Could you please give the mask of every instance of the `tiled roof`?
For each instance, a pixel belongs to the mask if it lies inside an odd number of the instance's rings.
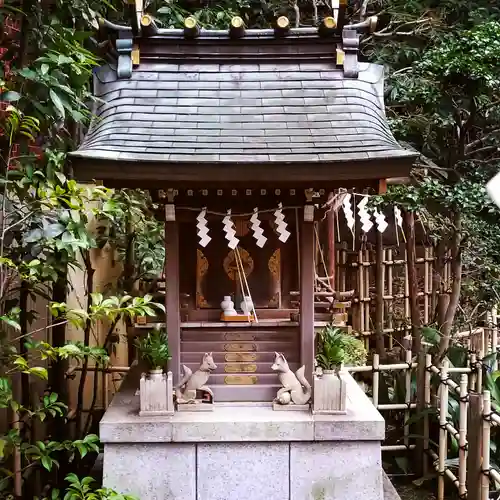
[[[210,62],[158,62],[150,59],[140,63],[129,79],[118,79],[115,71],[109,64],[96,71],[96,95],[102,100],[89,131],[79,149],[73,153],[74,157],[119,160],[203,163],[324,162],[414,157],[415,153],[404,150],[392,136],[384,113],[383,92],[383,67],[360,62],[359,78],[346,79],[342,70],[336,67],[334,61],[257,63],[217,64]]]

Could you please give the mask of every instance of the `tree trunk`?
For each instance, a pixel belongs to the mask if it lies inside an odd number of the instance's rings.
[[[49,385],[52,391],[58,394],[59,400],[65,404],[68,404],[68,394],[66,376],[66,372],[68,368],[68,361],[58,358],[52,361],[49,373]],[[57,303],[66,302],[67,298],[67,280],[66,275],[60,277],[53,285],[52,290],[52,300]],[[52,340],[51,344],[55,347],[61,347],[65,345],[66,341],[66,328],[64,323],[51,328]],[[66,437],[66,426],[62,426],[55,418],[52,428],[52,435],[55,440],[64,440]]]
[[[458,307],[460,298],[461,288],[462,261],[461,254],[461,244],[462,240],[461,229],[461,217],[460,213],[456,212],[453,217],[454,225],[454,231],[451,243],[452,258],[451,267],[451,273],[452,285],[451,292],[443,323],[441,327],[441,336],[439,348],[439,356],[442,357],[448,350],[455,317]]]

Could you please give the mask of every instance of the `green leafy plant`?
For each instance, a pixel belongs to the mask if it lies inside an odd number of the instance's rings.
[[[339,370],[342,364],[353,365],[360,365],[366,363],[367,354],[363,344],[359,339],[337,327],[331,326],[326,327],[316,335],[316,363],[324,370]]]
[[[67,475],[65,479],[70,484],[64,492],[62,492],[57,489],[53,489],[48,496],[44,497],[39,500],[137,500],[137,497],[118,493],[114,490],[107,488],[102,488],[94,489],[91,484],[96,481],[91,477],[84,477],[83,479],[79,479],[75,474],[72,473]]]
[[[155,329],[144,337],[136,340],[136,346],[139,351],[141,358],[147,363],[151,370],[162,368],[171,358],[168,343],[168,337],[166,331],[161,329]]]

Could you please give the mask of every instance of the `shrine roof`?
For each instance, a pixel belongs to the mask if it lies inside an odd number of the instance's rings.
[[[357,49],[353,69],[346,48],[345,63],[338,65],[336,40],[326,40],[306,32],[276,41],[265,29],[244,40],[231,41],[213,33],[196,40],[179,40],[168,29],[159,35],[139,40],[140,62],[124,72],[120,61],[107,63],[95,72],[94,92],[99,101],[94,110],[95,117],[81,145],[71,156],[77,169],[95,161],[152,164],[200,165],[241,164],[323,164],[390,160],[405,164],[408,171],[417,154],[400,146],[391,133],[384,109],[384,75],[382,66],[357,61]]]

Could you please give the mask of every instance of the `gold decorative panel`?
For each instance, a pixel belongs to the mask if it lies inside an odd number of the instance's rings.
[[[228,277],[233,281],[239,280],[238,267],[236,261],[235,250],[230,250],[225,258],[223,262],[223,267]],[[247,279],[254,269],[254,263],[253,259],[245,248],[238,247],[239,254],[245,275]]]
[[[197,308],[205,308],[209,306],[203,294],[201,285],[202,281],[208,270],[209,265],[208,260],[200,249],[197,249],[197,264],[196,301]]]
[[[224,371],[227,373],[252,373],[256,372],[257,368],[257,364],[229,364],[225,366]]]
[[[225,354],[225,361],[228,362],[254,362],[258,359],[256,354],[248,353],[243,353],[233,352],[231,353]]]
[[[229,375],[224,378],[224,383],[227,385],[255,385],[258,381],[258,377],[254,375]]]
[[[224,351],[228,352],[242,352],[254,351],[258,350],[256,344],[247,344],[232,343],[228,344],[224,344]]]

